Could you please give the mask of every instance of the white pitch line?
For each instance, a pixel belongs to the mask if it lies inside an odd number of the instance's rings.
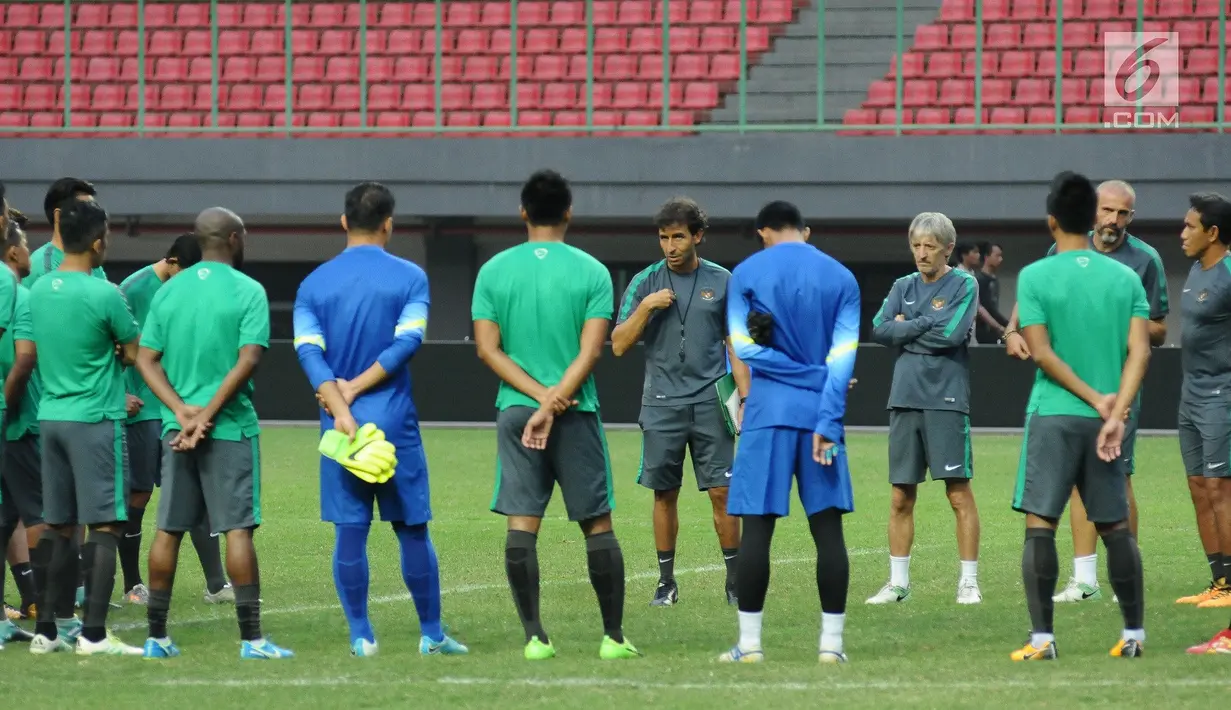
[[[699,691],[746,692],[789,691],[804,692],[825,691],[958,690],[994,690],[1010,688],[1036,689],[1045,688],[1124,689],[1227,687],[1225,678],[1096,679],[1085,677],[1034,677],[1027,679],[1004,678],[973,681],[888,680],[812,682],[784,681],[752,682],[662,682],[602,677],[586,677],[530,679],[449,676],[433,679],[405,676],[380,680],[341,676],[332,677],[222,679],[171,679],[147,680],[148,684],[173,687],[218,687],[223,688],[368,686],[373,687],[420,686],[495,686],[509,688],[534,688],[538,689],[615,688],[645,691]]]
[[[340,609],[339,602],[328,604],[318,604],[263,608],[261,616],[311,613]],[[508,589],[508,584],[504,582],[461,585],[442,589],[441,596]],[[211,623],[229,618],[229,616],[216,615],[204,617],[192,617],[178,620],[173,616],[169,619],[171,627]],[[369,605],[386,604],[411,600],[408,592],[392,595],[373,596],[369,600]],[[678,569],[675,574],[692,574],[725,571],[725,565],[705,565],[697,567]],[[848,556],[855,557],[888,553],[888,548],[855,548],[848,550]],[[542,586],[589,584],[589,578],[579,578],[543,581]],[[124,622],[111,625],[112,630],[121,631],[146,628],[146,621],[136,622]],[[774,560],[773,565],[790,565],[815,562],[815,556]],[[658,578],[659,573],[655,571],[634,573],[625,577],[630,581]],[[927,549],[927,545],[916,545],[915,549]]]

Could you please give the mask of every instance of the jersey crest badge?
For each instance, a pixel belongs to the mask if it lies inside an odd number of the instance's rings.
[[[934,311],[938,311],[942,310],[946,302],[944,298],[938,298],[940,297],[931,299],[931,306]]]
[[[1076,262],[1080,267],[1084,268],[1088,266],[1089,262],[1089,258],[1082,256],[1076,258]]]
[[[51,285],[53,290],[57,290],[58,291],[61,287],[63,283],[61,279],[57,278],[53,280]]]
[[[699,294],[704,301],[712,301],[714,298],[714,293],[713,289],[705,288],[700,290]]]
[[[1199,292],[1196,298],[1197,302],[1201,303],[1205,301],[1208,297],[1208,291],[1203,289],[1203,290]]]
[[[534,250],[534,254],[539,260],[544,259],[547,255],[549,251],[545,248],[537,248]]]
[[[199,280],[204,280],[208,278],[210,274],[210,270],[207,268],[202,268],[197,272]]]

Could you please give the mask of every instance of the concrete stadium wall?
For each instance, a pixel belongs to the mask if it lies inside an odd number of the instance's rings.
[[[441,422],[493,422],[498,379],[478,360],[471,343],[428,343],[416,354],[411,366],[415,399],[421,420]],[[971,424],[975,427],[1021,427],[1035,368],[1033,364],[1008,358],[1001,347],[974,347],[971,358]],[[262,419],[289,420],[315,420],[320,413],[289,342],[274,342],[256,376],[255,406]],[[859,349],[855,374],[859,382],[848,398],[847,426],[887,426],[888,415],[885,409],[894,360],[892,350],[870,344]],[[637,423],[644,369],[644,355],[640,347],[619,359],[606,352],[595,371],[604,422],[621,424]],[[1180,350],[1173,348],[1155,349],[1144,386],[1141,427],[1145,429],[1175,429],[1180,377]]]
[[[255,222],[314,217],[334,223],[345,188],[365,178],[385,181],[398,192],[400,213],[427,218],[459,217],[506,220],[516,212],[518,188],[528,173],[543,166],[558,169],[574,182],[577,216],[643,220],[668,195],[684,191],[709,206],[715,219],[749,220],[764,202],[777,198],[798,202],[815,221],[900,221],[926,210],[939,210],[961,219],[1000,222],[1037,221],[1043,211],[1043,189],[1054,172],[1068,168],[1086,172],[1093,177],[1119,177],[1135,183],[1142,202],[1179,205],[1188,193],[1220,184],[1231,161],[1231,141],[1218,134],[1169,134],[1142,131],[1130,134],[877,137],[846,137],[808,133],[786,134],[707,135],[687,138],[501,139],[0,139],[3,179],[18,204],[37,205],[48,182],[62,175],[85,175],[106,191],[108,208],[116,215],[137,215],[150,220],[188,215],[214,203],[227,205]]]

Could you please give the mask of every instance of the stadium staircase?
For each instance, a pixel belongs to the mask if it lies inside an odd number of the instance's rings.
[[[1061,103],[1063,123],[1083,124],[1110,122],[1113,109],[1103,108],[1103,35],[1108,32],[1131,32],[1137,28],[1137,0],[985,0],[983,6],[984,25],[982,101],[984,122],[993,125],[983,133],[1036,132],[995,129],[996,124],[1053,124],[1057,119],[1055,101],[1056,45],[1055,28],[1056,3],[1063,2]],[[944,0],[937,20],[917,27],[910,50],[903,58],[903,123],[908,124],[973,124],[975,120],[974,82],[976,25],[973,0]],[[1178,115],[1181,131],[1184,124],[1215,121],[1218,96],[1218,28],[1219,0],[1146,0],[1144,30],[1178,32],[1182,64],[1177,107],[1149,109],[1168,122]],[[847,111],[843,122],[849,125],[895,124],[896,61],[891,61],[883,78],[872,82],[860,107]],[[956,129],[936,131],[915,129],[913,133],[970,132]],[[879,134],[893,131],[843,131],[847,133]],[[1231,76],[1223,96],[1231,100]]]
[[[436,126],[436,75],[441,75],[440,107],[444,125],[460,130],[476,126],[504,127],[510,125],[510,3],[503,0],[447,0],[443,5],[440,67],[436,66],[435,2],[369,2],[367,36],[368,125],[391,129]],[[359,3],[296,2],[292,11],[292,84],[285,85],[285,17],[282,3],[220,2],[218,126],[254,129],[286,128],[288,100],[291,126],[321,129],[305,135],[331,136],[330,127],[360,127]],[[72,3],[71,93],[65,97],[64,3],[0,4],[0,135],[6,127],[62,127],[64,104],[70,105],[71,127],[116,129],[101,135],[131,135],[139,116],[136,3]],[[578,0],[524,0],[518,3],[518,127],[586,125],[586,51],[585,2]],[[595,0],[594,124],[600,126],[654,126],[662,122],[662,3],[657,0]],[[147,3],[143,125],[169,131],[150,135],[188,136],[169,129],[212,126],[212,44],[208,3]],[[682,131],[705,120],[734,86],[740,74],[738,36],[740,0],[671,0],[670,122]],[[749,0],[748,59],[754,65],[797,16],[792,0]]]

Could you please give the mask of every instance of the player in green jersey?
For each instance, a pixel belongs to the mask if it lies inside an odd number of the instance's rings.
[[[43,276],[57,269],[63,261],[65,255],[60,229],[60,217],[59,212],[63,203],[71,199],[86,201],[95,201],[97,194],[95,187],[90,182],[77,178],[65,177],[57,180],[49,187],[44,199],[44,213],[52,229],[52,236],[50,241],[37,249],[31,254],[31,269],[29,274],[23,278],[22,283],[29,288]],[[92,275],[102,279],[107,278],[102,266],[98,265],[91,270]]]
[[[529,660],[544,660],[556,654],[539,616],[540,579],[536,544],[543,515],[558,481],[570,521],[578,523],[586,540],[588,570],[598,599],[605,634],[598,653],[602,659],[634,658],[641,655],[622,633],[626,578],[622,553],[612,528],[611,470],[592,371],[604,348],[615,297],[608,270],[597,259],[563,242],[572,213],[572,195],[566,180],[553,170],[533,174],[521,191],[521,216],[528,228],[529,240],[499,253],[480,268],[471,305],[478,356],[502,379],[497,399],[497,477],[491,510],[507,517],[506,571],[525,634],[524,656]]]
[[[124,579],[125,598],[129,603],[143,605],[148,602],[148,591],[140,572],[140,554],[144,513],[154,488],[161,484],[162,444],[162,412],[158,402],[135,367],[126,371],[129,416],[126,424],[131,472],[132,476],[128,525],[120,547],[120,562]],[[155,295],[167,281],[183,270],[195,266],[201,259],[200,243],[194,233],[179,235],[162,259],[137,271],[122,282],[120,286],[138,323],[143,327]],[[203,522],[189,533],[205,575],[206,585],[204,600],[211,604],[234,602],[234,592],[226,579],[220,555],[219,537],[210,534],[209,526]]]
[[[1127,483],[1119,461],[1125,434],[1125,416],[1136,398],[1149,358],[1149,310],[1144,287],[1132,269],[1090,248],[1087,235],[1094,222],[1098,201],[1095,188],[1086,177],[1066,171],[1056,176],[1047,200],[1048,225],[1057,246],[1054,254],[1023,268],[1018,281],[1018,313],[1027,347],[1038,368],[1028,405],[1013,508],[1026,515],[1026,534],[1022,561],[1023,579],[1032,625],[1031,641],[1010,656],[1016,661],[1055,659],[1056,647],[1053,631],[1054,595],[1058,574],[1055,532],[1072,490],[1076,488],[1107,549],[1109,577],[1125,619],[1122,638],[1110,653],[1117,658],[1142,656],[1145,637],[1141,559],[1136,540],[1129,529]]]
[[[259,422],[252,401],[252,376],[269,344],[270,308],[264,287],[240,271],[246,228],[237,214],[218,206],[200,213],[193,227],[201,246],[201,261],[161,287],[149,307],[137,365],[147,385],[162,405],[162,442],[165,466],[157,520],[158,532],[149,554],[148,636],[144,652],[146,658],[168,658],[180,654],[166,632],[173,582],[183,535],[206,518],[213,532],[227,537],[227,571],[233,582],[241,639],[241,659],[284,659],[294,655],[265,638],[261,630],[259,568],[253,537],[262,520]]]
[[[47,583],[38,607],[36,633],[30,649],[35,655],[69,650],[68,640],[76,629],[57,624],[55,603],[75,582],[70,543],[76,525],[88,526],[89,538],[82,550],[81,564],[88,580],[84,619],[75,651],[80,655],[140,655],[140,649],[125,645],[106,631],[106,619],[114,584],[118,543],[127,515],[128,464],[124,434],[125,398],[122,362],[131,363],[135,357],[139,329],[118,287],[89,273],[104,261],[108,234],[108,214],[98,203],[69,198],[55,208],[65,255],[60,267],[35,283],[30,292],[30,306],[43,390],[38,412],[42,452],[44,516],[50,528],[36,550],[36,565],[47,568]]]

